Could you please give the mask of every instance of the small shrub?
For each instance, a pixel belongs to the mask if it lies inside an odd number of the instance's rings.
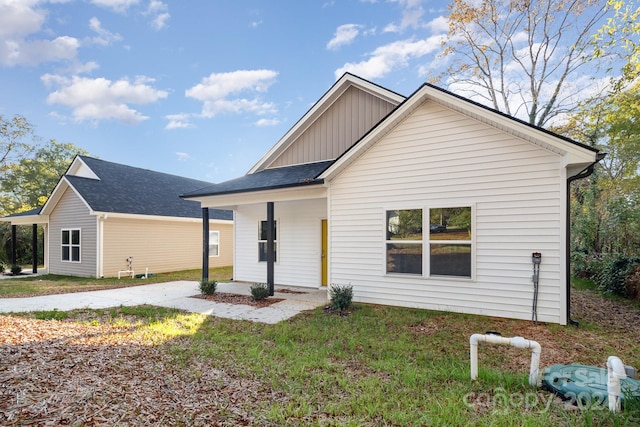
[[[4,274],[6,270],[6,265],[2,262],[0,260],[0,274]]]
[[[627,279],[632,273],[637,266],[640,266],[640,258],[619,257],[617,258],[611,258],[604,262],[601,269],[596,275],[595,280],[598,286],[603,293],[612,294],[625,297],[629,297],[627,286]]]
[[[353,288],[350,284],[348,285],[340,285],[332,284],[329,290],[332,308],[337,309],[341,311],[348,309],[352,304],[353,292]]]
[[[22,266],[18,264],[13,264],[10,269],[12,274],[15,275],[19,275],[22,271]]]
[[[626,288],[628,297],[632,299],[640,300],[640,265],[637,265],[627,277],[626,282]]]
[[[251,285],[250,289],[253,300],[257,301],[265,299],[269,296],[269,289],[267,284],[265,283],[255,283]]]
[[[214,280],[204,280],[200,282],[200,290],[203,295],[211,295],[215,293],[217,288],[217,282]]]

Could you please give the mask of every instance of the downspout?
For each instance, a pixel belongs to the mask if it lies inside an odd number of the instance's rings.
[[[589,177],[594,171],[595,165],[603,159],[606,155],[606,153],[597,153],[595,161],[586,168],[577,174],[568,178],[567,177],[566,194],[566,230],[565,237],[566,277],[566,316],[567,324],[578,326],[579,322],[571,319],[571,243],[571,182]]]

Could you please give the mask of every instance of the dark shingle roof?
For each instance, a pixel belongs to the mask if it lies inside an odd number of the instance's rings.
[[[217,184],[212,185],[193,191],[184,193],[183,197],[192,197],[216,195],[229,194],[285,188],[307,185],[322,184],[323,180],[315,178],[334,162],[332,161],[327,161],[283,167],[267,169]]]
[[[179,196],[184,193],[212,185],[211,183],[119,164],[84,156],[78,156],[100,179],[98,180],[70,175],[64,176],[94,211],[146,215],[193,218],[201,218],[202,214],[201,207],[198,202],[183,200]],[[211,219],[232,220],[232,211],[210,209],[209,215]]]
[[[5,216],[4,218],[12,218],[26,216],[38,215],[43,207],[39,207],[30,210],[12,214],[10,215]]]

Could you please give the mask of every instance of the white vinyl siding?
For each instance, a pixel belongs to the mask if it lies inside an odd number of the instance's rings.
[[[563,255],[564,210],[563,205],[565,178],[560,156],[433,103],[426,102],[339,175],[330,182],[329,216],[331,283],[352,283],[356,301],[526,319],[531,319],[533,289],[531,252],[542,252],[542,259],[538,305],[538,320],[560,323],[564,322]],[[384,265],[385,211],[415,205],[427,207],[474,206],[475,223],[473,232],[475,268],[474,280],[452,278],[387,276]]]
[[[274,211],[277,222],[277,262],[274,268],[274,279],[276,284],[306,287],[319,287],[321,280],[321,220],[326,218],[326,200],[322,199],[307,200],[287,202],[275,202]],[[259,222],[265,219],[267,210],[266,203],[239,206],[236,210],[234,228],[236,245],[235,252],[234,279],[238,281],[255,282],[266,282],[266,263],[257,261],[257,244]]]
[[[84,277],[95,277],[96,273],[96,217],[91,215],[88,208],[78,196],[69,188],[64,192],[50,216],[49,221],[49,273],[54,274],[79,276]],[[63,261],[62,252],[62,229],[68,230],[72,229],[81,230],[81,245],[80,262]]]
[[[276,167],[328,160],[337,158],[393,109],[395,105],[361,89],[350,87],[322,116],[304,131],[296,141],[273,162],[269,167]]]

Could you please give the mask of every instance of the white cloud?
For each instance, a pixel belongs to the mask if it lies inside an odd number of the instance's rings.
[[[158,90],[147,84],[153,80],[143,76],[131,81],[125,78],[116,81],[112,81],[104,78],[87,78],[76,76],[70,78],[58,75],[47,74],[41,77],[46,86],[56,86],[58,89],[48,95],[47,100],[48,104],[59,104],[72,109],[72,115],[75,121],[96,121],[113,119],[130,124],[136,124],[149,118],[131,107],[130,104],[139,105],[152,103],[169,95],[166,91]]]
[[[90,38],[92,42],[99,45],[104,46],[110,45],[113,41],[121,41],[122,37],[117,33],[113,33],[103,28],[100,21],[96,17],[92,17],[89,21],[89,25],[90,29],[94,31],[97,35],[97,37]]]
[[[8,0],[2,0],[0,3],[0,37],[4,38],[9,37],[22,37],[39,31],[46,18],[46,11],[40,9],[36,9],[37,0],[12,1]]]
[[[178,114],[174,114],[166,115],[165,118],[170,122],[164,128],[168,130],[177,129],[191,128],[195,126],[190,122],[190,115],[185,113],[180,113]]]
[[[47,15],[46,10],[37,7],[39,1],[35,0],[14,1],[0,0],[0,64],[8,66],[25,65],[36,65],[40,63],[51,61],[68,60],[76,57],[79,43],[76,38],[68,36],[61,36],[53,39],[41,38],[33,36],[41,31]]]
[[[348,63],[334,72],[337,79],[346,72],[350,72],[366,79],[380,78],[393,71],[407,66],[410,60],[417,59],[435,51],[441,48],[441,44],[442,36],[432,36],[426,39],[415,41],[410,39],[399,41],[379,47],[372,52],[369,59],[356,63]]]
[[[176,152],[176,154],[179,162],[180,161],[185,161],[191,159],[191,157],[188,153],[180,152]]]
[[[151,0],[144,15],[148,15],[152,17],[151,26],[156,30],[160,30],[166,27],[167,22],[170,18],[169,9],[167,4],[161,1],[157,0]]]
[[[111,9],[116,12],[123,13],[127,11],[130,7],[139,3],[139,0],[89,0],[92,4],[106,8]]]
[[[280,124],[280,120],[273,118],[275,119],[266,119],[262,118],[255,122],[255,125],[259,127],[275,126],[279,124]]]
[[[424,14],[424,10],[422,7],[423,0],[391,0],[391,2],[395,2],[399,4],[402,9],[402,18],[400,24],[393,23],[386,26],[384,30],[386,32],[400,32],[407,28],[414,28],[414,29],[423,27],[422,18]]]
[[[262,101],[257,94],[264,92],[273,84],[278,74],[275,70],[242,70],[225,73],[214,73],[202,79],[200,83],[186,90],[185,95],[203,102],[201,116],[209,118],[222,113],[239,113],[246,112],[257,114],[275,113],[276,109],[274,104]],[[250,100],[239,96],[246,93],[254,95]]]
[[[326,48],[330,50],[334,50],[344,45],[352,43],[359,34],[362,27],[362,25],[354,24],[345,24],[339,26],[334,33],[334,37],[327,43]]]

